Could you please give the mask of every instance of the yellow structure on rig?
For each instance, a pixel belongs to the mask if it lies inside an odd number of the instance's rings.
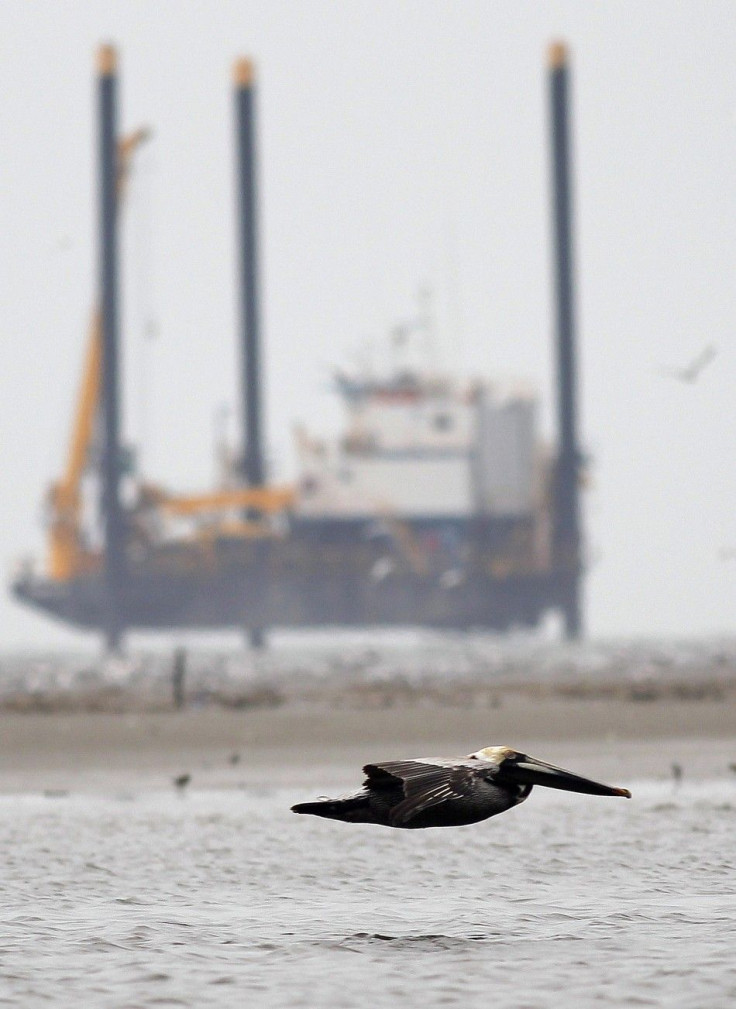
[[[449,381],[397,366],[389,375],[336,375],[336,385],[351,415],[348,435],[331,446],[301,446],[298,486],[268,486],[262,436],[255,118],[255,73],[250,60],[237,61],[234,77],[238,242],[240,424],[239,457],[229,460],[221,486],[208,493],[180,496],[137,478],[121,440],[117,278],[119,209],[136,151],[149,134],[143,129],[119,140],[116,113],[117,57],[111,46],[102,46],[98,60],[99,156],[99,294],[91,318],[84,367],[65,467],[50,491],[48,571],[42,575],[26,564],[11,586],[17,599],[67,624],[102,632],[113,650],[129,630],[240,629],[257,645],[268,628],[417,626],[449,629],[534,627],[551,608],[562,612],[568,635],[579,634],[582,558],[578,487],[582,467],[576,424],[576,376],[567,108],[567,52],[558,45],[552,48],[549,71],[556,273],[559,438],[556,452],[549,452],[536,436],[533,398],[496,396],[487,382],[464,392]]]
[[[85,543],[82,526],[82,479],[89,460],[99,413],[102,382],[102,321],[100,307],[96,306],[92,313],[86,352],[65,468],[61,479],[50,486],[49,493],[48,550],[48,575],[53,581],[64,582],[85,574],[101,571],[103,562],[102,551],[90,549]],[[291,506],[296,495],[292,487],[241,487],[197,495],[175,496],[154,485],[140,485],[141,510],[158,509],[163,517],[209,517],[212,521],[207,522],[197,536],[204,542],[217,533],[231,537],[252,538],[271,534],[268,525],[259,520],[261,515],[270,516]],[[140,128],[118,142],[117,201],[122,204],[132,169],[133,157],[138,149],[152,134],[148,128]],[[233,518],[233,511],[250,517]]]
[[[100,559],[83,548],[80,525],[81,499],[81,480],[87,464],[100,402],[102,351],[102,320],[100,307],[96,306],[92,312],[86,356],[65,470],[62,478],[50,487],[49,500],[51,512],[49,524],[49,574],[52,579],[63,581],[83,572],[97,569],[100,565]],[[119,206],[124,196],[134,153],[151,135],[147,128],[140,128],[118,142],[117,198]]]

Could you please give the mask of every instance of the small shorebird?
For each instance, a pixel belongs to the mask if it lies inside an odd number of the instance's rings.
[[[466,825],[489,818],[523,802],[536,784],[585,794],[631,797],[629,790],[601,784],[504,746],[491,746],[464,757],[452,759],[426,758],[370,764],[363,768],[366,778],[360,791],[344,798],[324,799],[294,805],[291,811],[355,823],[372,823],[399,828],[416,828]]]

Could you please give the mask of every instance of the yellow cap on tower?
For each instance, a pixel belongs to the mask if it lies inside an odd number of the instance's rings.
[[[549,64],[551,69],[558,69],[565,66],[567,62],[568,51],[565,42],[557,41],[550,44],[548,51]]]
[[[242,57],[235,61],[233,72],[233,77],[235,84],[239,87],[248,87],[252,86],[255,76],[255,72],[253,62],[248,58]]]
[[[106,43],[98,47],[97,56],[97,65],[98,73],[102,76],[110,76],[114,75],[117,69],[117,50],[113,45]]]

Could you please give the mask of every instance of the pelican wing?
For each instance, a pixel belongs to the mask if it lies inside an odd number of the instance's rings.
[[[392,826],[403,826],[422,811],[439,805],[449,800],[467,798],[472,795],[477,785],[477,771],[474,767],[450,762],[446,764],[412,760],[368,765],[364,768],[367,778],[365,783],[367,787],[380,788],[393,783],[401,783],[405,799],[391,809],[390,818]]]

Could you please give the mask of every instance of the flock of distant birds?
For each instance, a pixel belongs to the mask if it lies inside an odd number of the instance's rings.
[[[312,802],[298,803],[291,808],[293,812],[355,823],[370,823],[399,828],[466,825],[487,819],[523,802],[536,785],[593,795],[631,797],[630,790],[603,784],[504,746],[491,746],[461,758],[418,758],[369,764],[362,769],[366,777],[360,790],[351,795],[334,799],[322,797]],[[184,794],[194,778],[189,771],[170,779],[177,793]],[[670,767],[675,789],[683,782],[684,770],[680,763],[672,762]],[[47,788],[43,793],[46,798],[67,797],[67,789]],[[237,751],[229,755],[227,761],[232,767],[240,764],[241,756]],[[728,763],[728,769],[736,775],[736,762]]]

